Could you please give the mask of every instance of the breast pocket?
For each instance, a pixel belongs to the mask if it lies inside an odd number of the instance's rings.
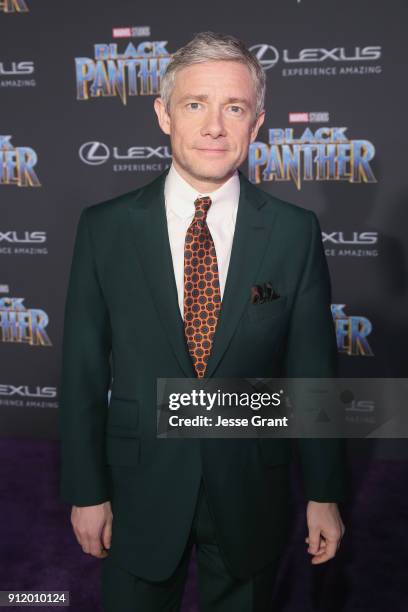
[[[271,301],[267,301],[263,303],[251,303],[248,307],[248,313],[250,320],[256,322],[265,319],[270,319],[279,315],[286,311],[287,303],[287,296],[282,296]]]

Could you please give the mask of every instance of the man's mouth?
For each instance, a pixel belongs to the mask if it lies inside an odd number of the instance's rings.
[[[199,151],[206,153],[215,153],[213,154],[219,153],[223,153],[227,151],[227,149],[223,149],[217,148],[218,149],[212,148],[198,148]]]

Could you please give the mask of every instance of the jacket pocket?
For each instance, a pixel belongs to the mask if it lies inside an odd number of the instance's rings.
[[[106,462],[108,465],[127,466],[137,466],[140,462],[140,439],[135,437],[123,436],[119,434],[115,434],[108,432],[105,439],[106,445]]]
[[[285,311],[287,303],[287,296],[281,296],[281,297],[271,301],[262,303],[250,303],[248,307],[248,313],[250,320],[255,321],[266,318],[277,316]]]
[[[106,425],[106,432],[109,434],[125,437],[134,438],[140,436],[139,419],[139,402],[136,400],[128,400],[120,398],[116,396],[111,396]]]

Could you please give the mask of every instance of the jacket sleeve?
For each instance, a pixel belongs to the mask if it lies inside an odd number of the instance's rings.
[[[109,499],[104,446],[105,426],[108,404],[108,392],[111,374],[110,369],[111,333],[109,314],[99,282],[89,226],[88,213],[86,207],[80,215],[77,227],[65,305],[62,350],[62,367],[60,383],[60,401],[59,424],[61,444],[61,462],[60,495],[62,500],[74,505],[83,506],[99,504]]]
[[[338,356],[335,329],[331,311],[331,285],[329,271],[322,242],[320,224],[314,211],[309,211],[311,232],[310,247],[303,273],[294,303],[287,346],[285,364],[285,375],[289,378],[333,378],[337,376]],[[298,445],[305,491],[307,499],[322,502],[336,502],[343,501],[346,495],[346,463],[345,440],[334,438],[299,438]]]

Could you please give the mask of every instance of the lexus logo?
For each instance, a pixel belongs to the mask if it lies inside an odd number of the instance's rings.
[[[79,150],[79,155],[81,160],[85,163],[91,165],[100,165],[104,163],[108,160],[110,156],[110,152],[108,147],[104,143],[98,142],[87,142],[82,144]]]
[[[171,153],[167,145],[160,145],[156,147],[146,146],[131,146],[121,153],[116,145],[110,149],[106,144],[96,141],[83,143],[79,149],[79,157],[84,163],[95,166],[103,164],[111,158],[122,162],[126,160],[131,161],[144,160],[152,158],[157,158],[161,160],[171,159]]]
[[[256,44],[249,49],[255,56],[258,59],[264,70],[266,70],[275,66],[279,59],[279,53],[276,48],[270,45],[264,44]]]

